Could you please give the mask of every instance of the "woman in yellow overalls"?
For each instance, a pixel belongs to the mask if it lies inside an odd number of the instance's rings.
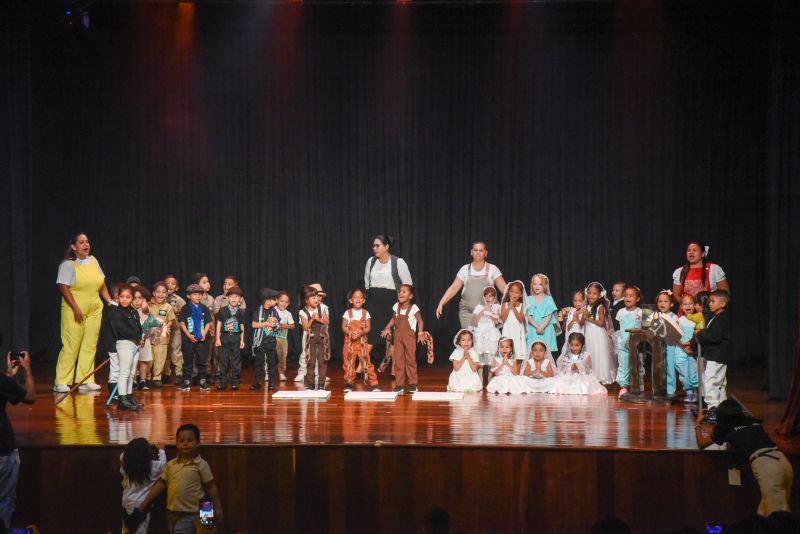
[[[93,368],[101,324],[103,305],[99,293],[109,304],[111,300],[104,281],[104,274],[97,261],[90,253],[90,243],[86,234],[81,233],[75,236],[71,241],[64,260],[59,267],[57,285],[62,295],[61,312],[61,330],[62,348],[57,362],[54,392],[67,392],[71,384],[89,374]],[[100,389],[92,375],[80,388],[91,391]]]

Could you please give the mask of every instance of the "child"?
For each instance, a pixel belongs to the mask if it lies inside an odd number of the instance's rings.
[[[323,290],[322,285],[318,283],[314,283],[309,286],[314,288],[318,291],[318,295],[320,298],[319,308],[321,313],[324,315],[330,316],[329,311],[329,307],[324,303],[324,299],[327,295]],[[319,373],[318,364],[317,368],[310,371],[318,378]],[[330,377],[326,374],[324,382],[326,386],[330,383]],[[328,343],[326,355],[328,355],[328,359],[330,359],[330,348]],[[329,336],[329,328],[327,325],[325,329]]]
[[[697,326],[692,319],[694,308],[694,299],[691,295],[683,294],[681,298],[681,308],[683,311],[683,315],[677,319],[682,332],[681,343],[676,349],[675,364],[686,394],[684,400],[687,404],[697,402],[697,395],[695,391],[698,385],[697,364],[695,359],[691,356],[691,347],[689,344],[693,337]],[[686,345],[689,345],[688,351]]]
[[[620,329],[618,333],[617,353],[619,366],[617,376],[617,382],[621,388],[619,394],[619,398],[628,393],[628,386],[630,383],[630,369],[631,371],[629,342],[630,333],[626,330],[636,328],[641,328],[642,320],[642,311],[638,306],[641,297],[639,288],[635,286],[628,286],[625,291],[623,299],[625,307],[617,313],[617,319],[620,325]],[[637,351],[636,357],[638,362],[639,356]],[[641,366],[640,362],[637,369]]]
[[[199,456],[198,449],[200,442],[200,430],[193,424],[184,424],[179,427],[176,433],[178,457],[168,462],[160,478],[153,486],[138,508],[142,512],[165,488],[167,492],[167,521],[170,534],[194,533],[199,509],[199,500],[206,494],[213,500],[215,518],[218,524],[223,520],[222,504],[217,486],[208,463]]]
[[[614,356],[612,340],[613,328],[609,315],[609,305],[604,287],[599,282],[591,282],[585,290],[588,307],[582,315],[584,331],[586,351],[592,355],[594,376],[598,379],[601,384],[610,384],[614,382],[618,372]]]
[[[676,352],[679,348],[675,345],[666,345],[666,389],[667,395],[675,395],[677,387],[676,380]],[[671,311],[674,302],[671,290],[663,290],[657,295],[656,302],[657,314],[654,314],[653,319],[657,319],[660,315],[664,315],[673,319],[677,320],[677,315]]]
[[[586,299],[584,290],[574,290],[571,298],[572,302],[572,307],[563,308],[561,313],[564,317],[564,324],[565,338],[568,339],[571,333],[584,333],[584,315],[586,312]],[[562,348],[561,355],[569,353],[569,345],[566,341]]]
[[[192,283],[198,285],[204,290],[200,302],[210,310],[212,319],[212,327],[204,342],[206,346],[205,348],[206,352],[207,364],[206,372],[207,376],[207,382],[211,384],[215,383],[217,374],[218,360],[214,349],[216,334],[216,316],[213,310],[215,299],[210,294],[211,285],[207,273],[194,273],[191,277]]]
[[[498,326],[502,325],[500,318],[500,305],[497,301],[497,295],[494,286],[486,286],[483,291],[483,303],[476,306],[473,311],[472,323],[475,339],[475,349],[478,354],[479,375],[483,375],[482,370],[488,370],[492,364],[494,356],[497,352],[499,339],[501,335]],[[488,379],[483,376],[483,380]]]
[[[585,343],[585,336],[577,331],[569,335],[566,343],[569,347],[568,353],[560,356],[557,363],[558,369],[558,376],[555,381],[552,393],[563,394],[586,395],[602,394],[607,395],[607,390],[592,373],[591,355],[584,351]]]
[[[623,298],[625,289],[627,289],[628,285],[625,281],[617,281],[612,287],[612,297],[613,301],[610,308],[610,314],[615,332],[620,330],[619,322],[616,319],[616,315],[624,306]]]
[[[119,378],[117,383],[118,391],[118,410],[138,410],[144,406],[137,402],[132,395],[133,374],[135,373],[135,356],[141,346],[142,340],[142,329],[137,311],[132,308],[131,304],[134,296],[132,288],[125,284],[121,284],[118,291],[118,306],[113,306],[109,311],[109,323],[115,339],[119,365]]]
[[[141,286],[134,287],[134,297],[131,305],[138,313],[140,324],[143,328],[144,344],[137,355],[139,376],[138,389],[144,391],[149,390],[147,383],[150,368],[153,359],[152,352],[152,346],[148,330],[145,330],[145,323],[151,324],[153,320],[148,321],[149,316],[149,308],[147,303],[150,297],[149,292]]]
[[[726,376],[727,364],[731,356],[731,328],[729,315],[726,309],[729,302],[729,293],[723,289],[712,292],[709,301],[709,310],[715,315],[706,323],[706,328],[697,333],[695,337],[702,349],[702,356],[706,362],[702,378],[703,382],[704,400],[708,406],[710,413],[709,421],[716,422],[714,413],[718,405],[727,398],[726,386],[727,382]]]
[[[520,376],[525,382],[531,392],[542,393],[548,393],[552,391],[553,385],[553,378],[555,374],[556,366],[548,347],[542,340],[537,340],[532,343],[530,357],[523,363]]]
[[[477,372],[479,356],[477,351],[473,347],[473,333],[467,329],[461,329],[456,335],[454,339],[454,350],[450,356],[449,360],[453,362],[453,370],[450,375],[447,391],[462,392],[480,392],[483,388],[482,380]]]
[[[277,307],[280,319],[279,328],[279,332],[276,339],[277,345],[278,369],[280,381],[286,381],[286,364],[288,352],[288,332],[295,329],[295,323],[292,314],[288,309],[290,298],[289,294],[285,291],[281,291],[278,296]]]
[[[156,445],[158,453],[154,460],[150,443],[144,438],[131,439],[120,456],[123,491],[122,496],[123,522],[122,533],[147,534],[150,518],[149,512],[142,512],[138,507],[146,497],[153,486],[160,478],[166,464],[166,456],[164,448],[164,443],[159,441]]]
[[[527,322],[526,347],[530,347],[535,340],[544,341],[547,346],[556,349],[557,345],[555,326],[557,311],[557,307],[550,293],[549,284],[549,278],[545,275],[540,273],[534,275],[531,279],[530,287],[531,293],[527,300],[527,308],[525,317]]]
[[[183,363],[184,361],[182,352],[183,336],[178,320],[178,316],[187,303],[178,293],[180,286],[177,278],[173,275],[167,275],[163,278],[167,288],[167,302],[172,306],[175,318],[175,322],[171,328],[170,340],[168,353],[169,359],[174,368],[175,385],[181,385],[183,380]],[[169,365],[166,365],[163,372],[164,376],[168,377],[170,373]]]
[[[342,315],[342,330],[345,335],[343,350],[344,387],[345,393],[352,391],[356,372],[356,360],[360,361],[372,391],[379,391],[377,375],[370,358],[370,352],[371,348],[367,341],[367,336],[371,329],[371,317],[368,311],[363,308],[366,299],[364,294],[359,288],[348,293],[348,301],[352,306]]]
[[[193,370],[197,368],[197,374],[201,391],[206,392],[211,390],[206,381],[207,344],[206,339],[213,324],[210,310],[202,302],[203,288],[196,284],[190,284],[187,289],[187,295],[190,301],[181,311],[179,315],[180,326],[183,339],[182,351],[185,366],[182,383],[178,390],[185,392],[190,391],[190,382]]]
[[[220,309],[216,317],[216,328],[215,347],[219,349],[220,360],[217,389],[222,390],[226,389],[229,369],[231,376],[231,390],[238,390],[240,385],[241,365],[241,351],[245,346],[245,313],[241,306],[243,292],[237,285],[229,288],[227,292],[226,305]]]
[[[325,390],[325,379],[327,372],[327,362],[330,358],[330,341],[328,327],[330,321],[328,312],[322,308],[320,292],[316,287],[306,286],[302,290],[300,299],[303,306],[299,313],[301,325],[304,331],[303,341],[306,367],[305,382],[306,389],[315,390],[315,368],[317,372],[317,380],[316,389]]]
[[[233,287],[238,287],[239,285],[238,279],[233,275],[226,275],[223,280],[223,293],[214,298],[212,308],[211,306],[212,316],[216,322],[216,318],[220,310],[228,305],[228,301],[227,297],[229,290]],[[215,361],[219,362],[220,358],[221,346],[218,346],[215,342],[212,348],[213,353],[212,358]],[[242,295],[239,305],[239,309],[246,314],[247,309],[244,297]]]
[[[424,339],[424,324],[419,308],[413,303],[414,289],[411,284],[402,284],[397,291],[398,301],[393,307],[393,317],[381,333],[382,337],[387,338],[393,330],[393,367],[396,384],[394,391],[402,395],[407,384],[410,395],[418,391],[418,383],[416,356],[416,342],[422,343]]]
[[[494,376],[486,387],[487,392],[497,394],[520,394],[527,393],[531,391],[525,381],[520,378],[518,367],[519,363],[514,353],[514,340],[504,337],[499,340],[498,354],[494,357],[494,365],[492,369]]]
[[[162,321],[164,325],[158,337],[151,338],[151,344],[153,356],[152,379],[151,386],[155,388],[162,388],[162,374],[165,365],[170,344],[170,339],[172,328],[175,323],[176,317],[173,306],[167,302],[168,291],[167,286],[164,282],[156,282],[153,287],[153,295],[149,305],[149,309],[150,315]],[[145,374],[142,378],[146,378]]]
[[[262,288],[258,294],[259,301],[261,305],[253,314],[252,320],[253,336],[253,352],[255,359],[255,383],[249,388],[254,391],[261,389],[266,376],[269,390],[276,390],[275,380],[277,369],[277,339],[280,317],[275,307],[278,299],[278,292],[270,288]]]
[[[515,359],[524,360],[527,354],[526,345],[526,312],[525,308],[527,299],[523,282],[516,280],[506,286],[501,303],[501,307],[500,318],[503,323],[502,332],[503,337],[511,339],[514,345],[514,349]]]

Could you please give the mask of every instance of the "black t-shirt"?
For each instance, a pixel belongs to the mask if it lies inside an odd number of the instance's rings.
[[[766,433],[760,423],[754,421],[750,423],[745,423],[740,426],[729,427],[716,425],[712,433],[712,438],[714,442],[720,445],[726,442],[731,443],[737,450],[748,458],[756,451],[760,449],[774,447],[775,445]]]
[[[239,334],[244,330],[245,320],[245,314],[241,307],[237,307],[236,311],[233,314],[229,306],[223,306],[219,311],[216,318],[217,322],[222,323],[221,333],[226,334]]]
[[[22,401],[26,395],[26,390],[22,387],[13,379],[9,377],[4,373],[0,373],[0,455],[4,456],[10,454],[16,447],[15,435],[6,411],[7,401],[15,405]]]
[[[187,330],[192,334],[192,307],[191,303],[187,303],[181,310],[178,317],[179,322],[186,324]],[[200,326],[200,331],[204,330],[205,326],[212,323],[213,320],[211,312],[203,303],[199,304],[201,308],[203,316],[202,324]],[[184,341],[188,341],[189,339],[183,332],[181,328],[181,332]]]

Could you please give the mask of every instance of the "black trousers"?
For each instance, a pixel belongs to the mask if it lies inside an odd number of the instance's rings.
[[[185,339],[182,348],[184,362],[183,369],[184,382],[189,381],[196,370],[198,379],[203,380],[207,379],[207,370],[208,344],[204,342],[199,342],[193,343]]]
[[[269,385],[275,385],[277,373],[277,342],[275,337],[271,336],[265,336],[262,340],[260,346],[254,347],[253,352],[255,360],[255,382],[259,384],[264,383],[265,375],[268,373],[267,377]]]
[[[240,347],[241,337],[239,334],[231,334],[221,333],[220,339],[221,345],[219,352],[220,357],[218,377],[217,378],[219,385],[226,385],[228,376],[229,368],[230,372],[231,385],[239,385],[241,372],[241,351]]]

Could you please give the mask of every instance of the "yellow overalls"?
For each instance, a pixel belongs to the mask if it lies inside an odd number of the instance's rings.
[[[81,379],[93,370],[102,317],[103,305],[98,293],[104,284],[104,277],[100,272],[96,259],[89,255],[90,262],[82,265],[72,260],[75,270],[75,283],[70,289],[76,303],[83,313],[84,318],[82,323],[76,323],[72,309],[62,297],[61,310],[61,337],[63,345],[57,362],[55,384],[70,385]],[[94,383],[94,375],[85,381],[85,383]]]

